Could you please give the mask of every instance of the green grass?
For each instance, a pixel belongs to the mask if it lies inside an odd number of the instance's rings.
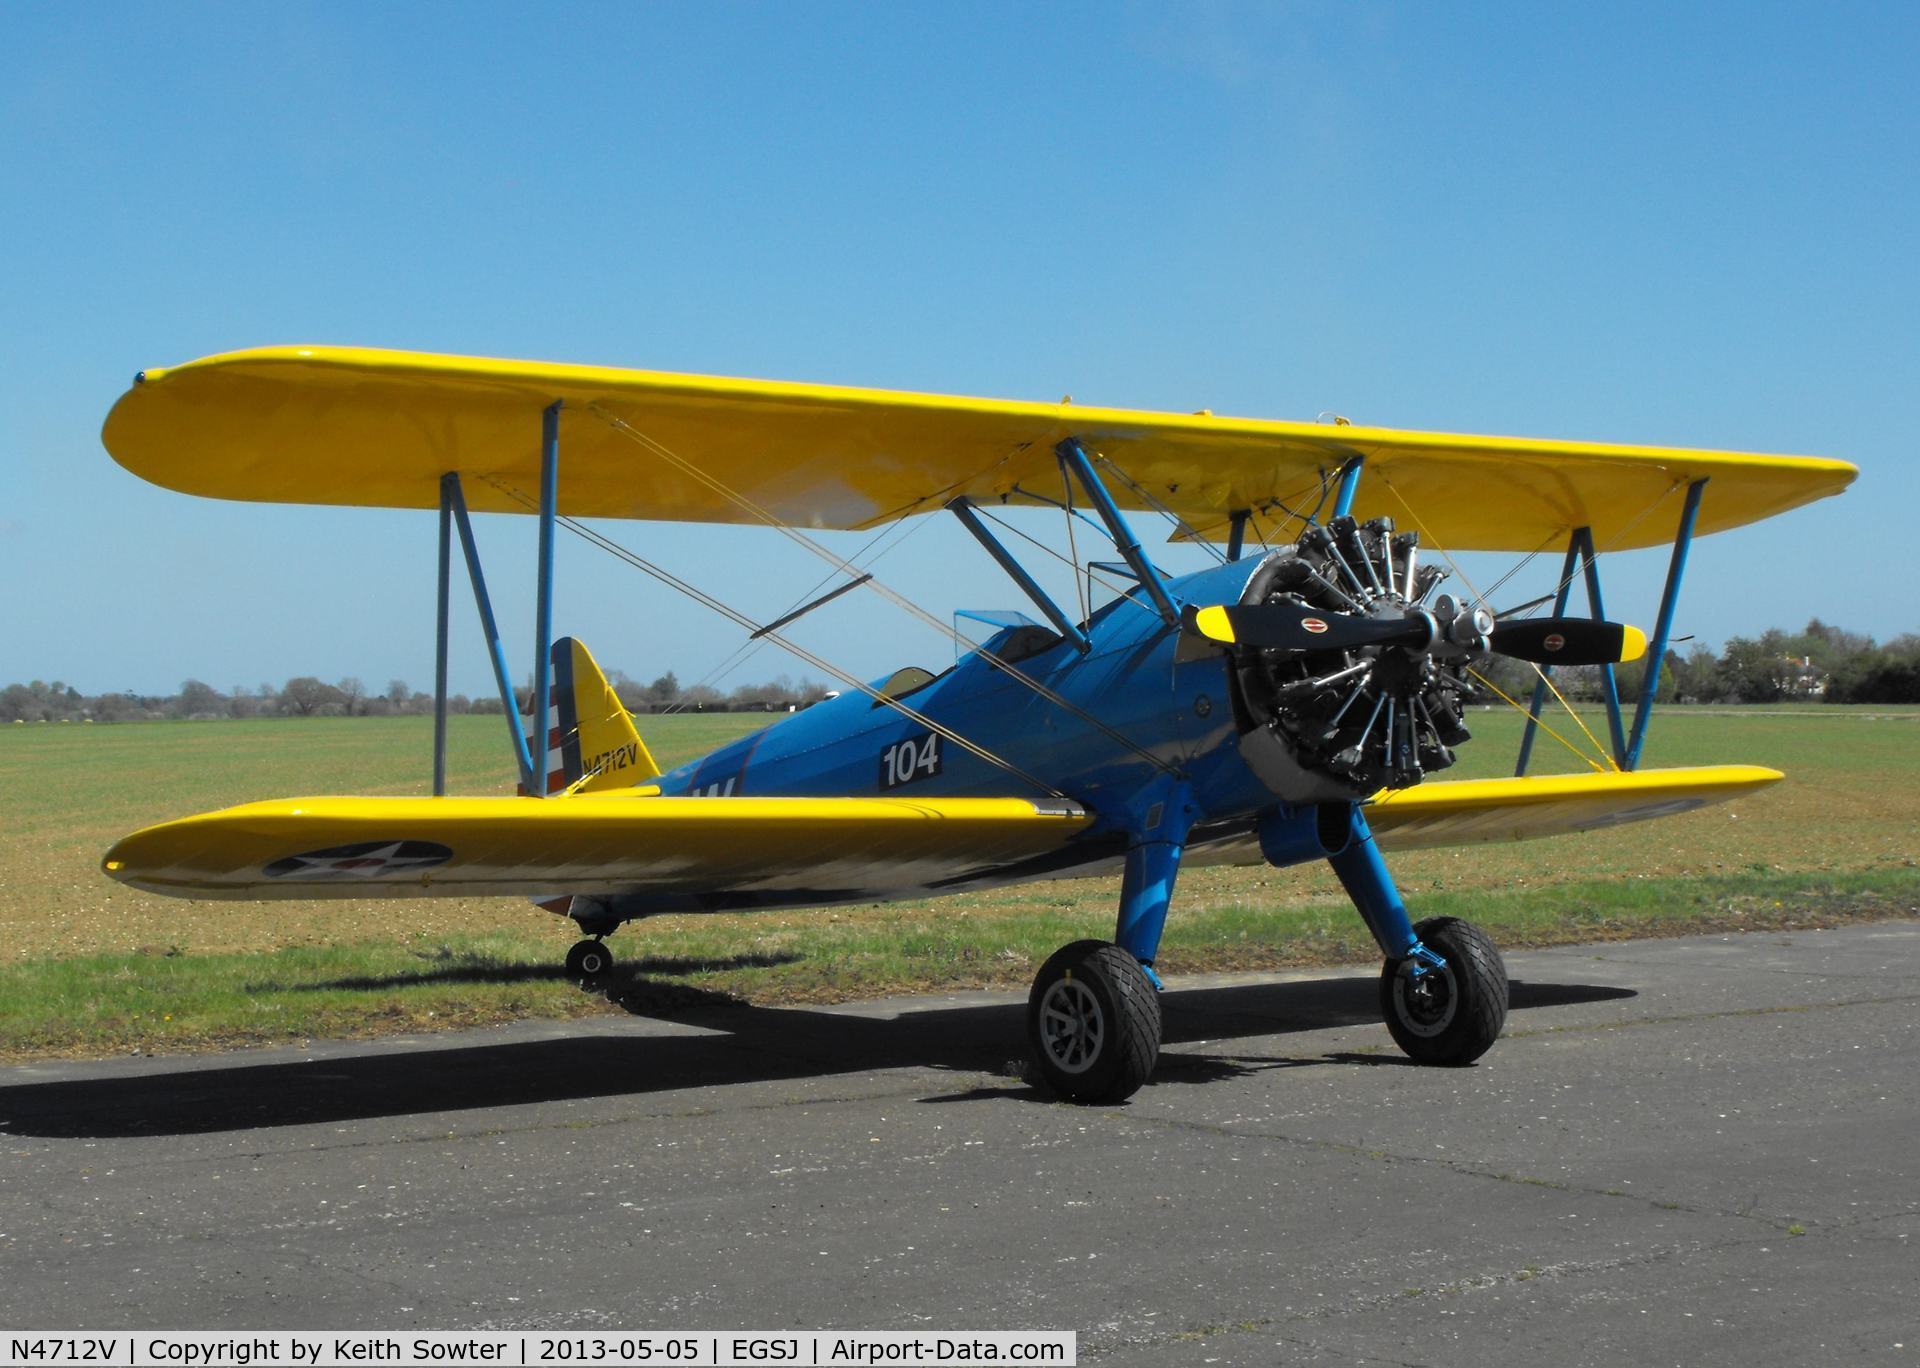
[[[669,1010],[719,993],[759,1001],[828,1001],[892,991],[1024,984],[1040,960],[1068,938],[1112,933],[1112,880],[1061,881],[941,900],[795,912],[664,918],[625,929],[614,941],[625,962],[611,995],[585,994],[556,973],[571,926],[514,898],[306,903],[194,903],[131,892],[98,873],[100,851],[126,830],[174,815],[281,793],[423,793],[432,732],[426,718],[46,726],[0,728],[0,1055],[169,1050],[620,1010]],[[1801,707],[1669,710],[1657,720],[1645,762],[1662,765],[1752,761],[1787,769],[1790,781],[1740,802],[1650,824],[1536,842],[1401,854],[1393,864],[1416,915],[1470,915],[1506,946],[1549,944],[1716,928],[1799,926],[1915,914],[1920,888],[1911,836],[1920,826],[1920,710]],[[1195,868],[1185,872],[1160,962],[1170,973],[1366,961],[1374,947],[1325,871]],[[453,718],[449,771],[454,792],[505,793],[512,786],[499,717]],[[768,720],[764,717],[713,715],[641,719],[654,754],[669,767]],[[1485,712],[1453,778],[1502,773],[1510,765],[1519,719]],[[1552,740],[1541,740],[1535,770],[1579,768]]]

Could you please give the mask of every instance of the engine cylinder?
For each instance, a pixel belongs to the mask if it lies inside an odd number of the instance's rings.
[[[1314,610],[1318,620],[1363,619],[1406,623],[1405,639],[1390,644],[1316,649],[1232,648],[1243,732],[1242,753],[1271,788],[1292,802],[1365,797],[1383,788],[1404,788],[1455,762],[1454,748],[1470,738],[1462,706],[1475,696],[1464,670],[1486,641],[1457,617],[1447,599],[1428,603],[1446,571],[1418,562],[1417,533],[1395,534],[1391,519],[1380,518],[1361,524],[1344,516],[1307,531],[1294,546],[1273,552],[1250,579],[1242,604],[1286,603]]]

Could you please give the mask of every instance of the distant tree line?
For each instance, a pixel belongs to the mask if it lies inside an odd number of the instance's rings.
[[[1868,636],[1831,626],[1815,618],[1798,634],[1772,629],[1755,638],[1732,637],[1718,654],[1698,644],[1685,655],[1669,649],[1656,700],[1662,703],[1765,703],[1800,700],[1840,703],[1920,703],[1920,635],[1904,634],[1881,645]],[[351,676],[331,684],[303,675],[280,685],[234,686],[223,692],[197,679],[184,680],[178,693],[162,697],[129,692],[85,695],[63,682],[14,683],[0,691],[0,722],[246,718],[284,716],[383,716],[432,714],[433,697],[396,678],[377,694]],[[764,683],[739,685],[727,693],[705,684],[683,687],[671,670],[646,684],[615,669],[608,677],[625,706],[634,714],[697,711],[783,712],[817,703],[829,691],[818,683],[781,676]],[[1501,690],[1524,703],[1536,676],[1526,664],[1495,655],[1476,668]],[[1596,667],[1564,667],[1553,672],[1556,686],[1571,699],[1590,702],[1602,697],[1601,671]],[[1621,697],[1637,699],[1646,667],[1645,660],[1615,667]],[[497,696],[449,698],[450,713],[500,713]],[[518,707],[527,710],[530,687],[516,689]]]
[[[0,690],[0,723],[16,722],[186,720],[269,717],[430,715],[434,709],[433,694],[414,690],[403,680],[390,680],[384,692],[372,692],[355,676],[330,684],[310,675],[288,679],[285,684],[233,685],[224,692],[198,679],[185,680],[175,695],[151,695],[128,691],[88,695],[61,681],[13,683]],[[809,705],[827,694],[825,687],[807,680],[796,683],[784,675],[766,683],[744,684],[726,692],[702,684],[683,690],[672,671],[645,685],[616,670],[609,676],[623,702],[632,712],[713,711],[783,712]],[[450,713],[500,714],[499,697],[455,694],[447,700]],[[530,685],[516,689],[516,701],[523,713],[529,707]]]

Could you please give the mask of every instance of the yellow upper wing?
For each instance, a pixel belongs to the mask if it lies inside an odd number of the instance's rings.
[[[145,479],[189,493],[253,501],[435,508],[441,474],[461,470],[470,507],[518,512],[538,489],[540,411],[562,401],[560,509],[569,515],[749,523],[760,517],[633,438],[640,433],[782,522],[801,527],[854,528],[939,507],[957,495],[1019,499],[1022,487],[1057,496],[1054,444],[1075,436],[1207,536],[1223,537],[1228,513],[1252,507],[1269,526],[1288,508],[1313,509],[1326,477],[1355,454],[1369,461],[1354,514],[1419,524],[1446,549],[1532,550],[1582,524],[1604,550],[1671,541],[1680,492],[1693,479],[1711,479],[1696,525],[1700,534],[1741,525],[1841,491],[1858,472],[1841,460],[1430,433],[970,398],[566,365],[316,346],[251,349],[143,373],[110,412],[102,438],[116,460]],[[1149,506],[1118,480],[1112,491],[1124,507]]]
[[[102,862],[109,876],[148,891],[200,898],[298,899],[433,895],[641,893],[690,906],[863,900],[922,890],[1020,865],[1059,851],[1093,820],[1075,804],[1021,799],[688,798],[627,791],[560,798],[295,798],[252,803],[148,827],[117,842]]]

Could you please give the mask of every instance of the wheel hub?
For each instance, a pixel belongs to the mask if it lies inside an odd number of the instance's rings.
[[[1099,1001],[1088,986],[1071,978],[1061,978],[1047,987],[1040,1005],[1040,1038],[1052,1064],[1066,1073],[1079,1074],[1088,1070],[1099,1056],[1105,1039],[1106,1023]]]
[[[1413,976],[1410,964],[1403,963],[1394,981],[1394,1005],[1402,1023],[1412,1034],[1425,1038],[1440,1035],[1451,1023],[1458,1007],[1452,965]]]

